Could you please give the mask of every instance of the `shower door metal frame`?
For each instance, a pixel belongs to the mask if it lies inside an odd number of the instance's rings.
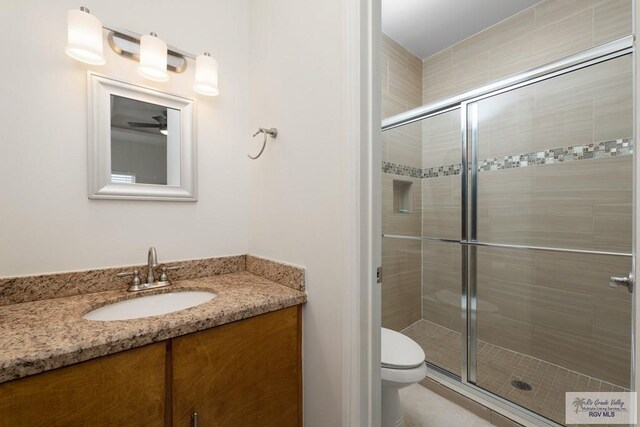
[[[429,237],[414,237],[384,234],[382,237],[460,243],[462,252],[461,297],[461,355],[462,363],[460,377],[429,363],[429,377],[448,386],[466,396],[480,401],[491,409],[507,414],[525,425],[558,427],[560,425],[532,411],[503,398],[476,385],[477,375],[477,290],[475,277],[476,247],[491,247],[576,253],[634,257],[636,249],[634,245],[631,253],[614,252],[481,242],[477,238],[477,151],[478,147],[477,118],[477,102],[481,100],[630,54],[635,58],[634,36],[626,36],[527,71],[506,78],[456,96],[419,107],[382,120],[382,132],[460,108],[461,118],[461,233],[460,240]],[[632,327],[631,340],[631,390],[634,391],[636,355],[634,349],[636,330]],[[633,152],[634,160],[634,178],[637,173],[636,169],[638,150],[637,143]],[[637,309],[634,303],[630,321],[634,321]],[[637,189],[634,181],[633,198],[637,201]],[[634,89],[633,98],[634,113],[636,107],[636,93]],[[636,220],[634,211],[633,235],[636,231]],[[635,278],[635,261],[632,265],[632,273]],[[634,114],[634,129],[636,129],[636,115]],[[634,85],[636,73],[634,60]]]
[[[470,173],[467,180],[462,182],[463,186],[467,185],[468,189],[462,192],[469,198],[461,202],[467,203],[468,227],[469,239],[461,242],[465,246],[469,246],[467,261],[467,322],[468,334],[467,341],[469,345],[467,349],[467,382],[476,383],[477,379],[477,310],[476,251],[478,246],[486,247],[561,252],[629,257],[633,258],[633,253],[563,248],[526,245],[501,244],[479,241],[477,237],[478,176],[478,102],[489,98],[548,80],[559,76],[602,63],[624,56],[633,54],[633,46],[627,48],[608,53],[553,72],[496,90],[470,99],[462,103],[462,108],[467,110],[467,132],[469,156],[472,162],[469,166]],[[633,336],[629,347],[632,348]],[[632,155],[636,156],[637,148]],[[633,385],[633,377],[629,383]],[[631,272],[635,278],[635,271]]]

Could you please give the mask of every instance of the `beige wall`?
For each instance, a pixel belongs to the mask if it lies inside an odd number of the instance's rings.
[[[358,419],[356,404],[352,405],[353,391],[351,344],[344,339],[351,334],[351,318],[346,311],[355,285],[352,273],[358,267],[353,255],[351,233],[352,215],[351,208],[352,174],[351,153],[355,151],[350,118],[352,110],[350,48],[351,11],[351,4],[340,0],[261,0],[249,2],[249,54],[247,61],[252,71],[243,90],[235,95],[240,98],[250,95],[250,111],[248,125],[243,138],[233,141],[243,152],[249,175],[249,218],[248,253],[305,266],[309,300],[303,307],[303,367],[304,427],[340,426],[345,420]],[[274,126],[281,130],[276,141],[269,143],[259,160],[253,161],[246,158],[247,150],[254,154],[260,149],[261,139],[249,137],[258,126]],[[221,82],[225,72],[221,61],[220,66]],[[232,40],[235,32],[228,32],[227,37]],[[224,6],[216,12],[224,15]]]
[[[624,289],[609,289],[608,278],[612,275],[625,275],[630,269],[630,258],[519,250],[501,250],[482,248],[478,252],[479,339],[532,356],[626,387],[629,382],[631,297]],[[491,242],[622,252],[631,251],[632,155],[606,156],[598,158],[479,172],[478,177],[478,239]],[[631,57],[625,57],[482,101],[479,105],[479,160],[485,160],[561,148],[572,158],[574,147],[582,147],[587,154],[589,144],[632,137]],[[432,102],[630,33],[631,7],[630,0],[548,0],[423,61],[423,102]],[[438,243],[423,246],[423,318],[459,331],[459,323],[449,294],[459,291],[459,250]],[[423,236],[459,238],[459,197],[459,175],[423,179]],[[430,168],[459,162],[459,122],[452,112],[423,121],[423,167]]]
[[[421,293],[421,255],[420,242],[384,238],[382,248],[383,281],[382,290],[382,326],[396,330],[400,330],[419,320],[422,314]],[[422,79],[422,61],[416,57],[383,33],[381,62],[382,70],[382,107],[383,117],[387,117],[421,105]],[[383,173],[383,191],[382,207],[383,233],[407,235],[419,237],[421,233],[422,201],[421,178],[388,173]],[[422,147],[421,124],[407,126],[382,134],[383,161],[421,169],[421,153]],[[411,183],[412,213],[401,213],[394,211],[393,180]]]
[[[12,60],[5,62],[0,81],[0,92],[6,101],[1,106],[0,176],[5,184],[0,189],[2,204],[0,271],[1,277],[134,265],[144,260],[149,246],[156,246],[161,261],[192,259],[248,252],[249,177],[246,151],[251,129],[248,124],[250,102],[246,89],[250,68],[248,50],[250,28],[247,16],[250,1],[197,0],[184,7],[175,2],[139,1],[89,1],[84,3],[103,23],[142,33],[154,30],[168,43],[191,52],[213,51],[220,65],[220,95],[216,97],[201,96],[193,91],[194,64],[191,60],[184,73],[171,73],[169,82],[157,83],[143,78],[135,71],[138,63],[115,54],[105,42],[104,51],[107,63],[100,66],[89,66],[71,58],[64,53],[67,36],[66,12],[81,5],[73,0],[3,0],[0,9],[0,23],[6,36],[0,39],[1,50]],[[161,91],[197,99],[198,202],[192,203],[115,200],[90,200],[87,196],[87,71]]]

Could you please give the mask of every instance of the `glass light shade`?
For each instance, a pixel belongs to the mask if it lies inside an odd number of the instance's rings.
[[[169,81],[169,76],[167,70],[167,47],[166,43],[157,37],[152,35],[143,35],[140,40],[140,62],[137,70],[139,74],[148,79],[160,82]]]
[[[207,54],[197,55],[196,61],[195,82],[193,88],[195,91],[203,95],[210,96],[215,96],[219,95],[218,84],[218,61]]]
[[[77,60],[88,64],[97,65],[101,65],[106,62],[103,53],[102,23],[96,17],[84,11],[78,10],[70,10],[67,12],[68,34],[68,39],[65,51],[71,57]]]

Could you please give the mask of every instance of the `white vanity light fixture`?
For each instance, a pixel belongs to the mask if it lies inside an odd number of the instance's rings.
[[[68,10],[67,15],[68,33],[67,44],[65,50],[70,57],[82,62],[93,65],[103,65],[106,61],[103,54],[102,24],[99,19],[90,14],[89,8],[81,7],[80,10]]]
[[[193,89],[200,94],[208,96],[215,96],[219,95],[218,84],[218,62],[207,53],[198,56],[168,45],[153,33],[149,35],[143,35],[124,29],[117,29],[103,25],[95,16],[89,14],[89,9],[81,6],[80,10],[69,10],[67,14],[68,18],[68,42],[65,50],[68,55],[79,61],[92,65],[101,65],[106,63],[103,51],[103,29],[109,32],[106,37],[110,48],[119,55],[130,60],[140,61],[137,69],[138,73],[148,79],[159,82],[165,82],[169,80],[168,70],[179,74],[187,68],[187,59],[196,61],[196,68]]]
[[[167,70],[167,44],[156,36],[158,35],[152,32],[148,35],[143,35],[140,39],[140,62],[137,69],[139,74],[148,79],[159,82],[164,82],[169,80],[169,76]]]
[[[215,96],[219,95],[218,84],[218,63],[216,59],[212,58],[208,52],[197,56],[196,61],[196,65],[195,80],[193,88],[197,93],[208,96]]]

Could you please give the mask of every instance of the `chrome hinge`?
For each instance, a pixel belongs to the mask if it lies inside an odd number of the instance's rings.
[[[377,284],[381,284],[382,282],[382,267],[378,267],[376,271]]]

